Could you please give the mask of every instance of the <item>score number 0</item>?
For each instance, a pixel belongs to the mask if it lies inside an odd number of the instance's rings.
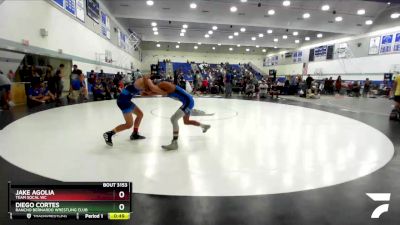
[[[123,199],[125,197],[125,193],[122,191],[120,191],[118,195],[120,199]],[[120,204],[119,206],[119,210],[122,211],[125,209],[125,205],[124,204]]]

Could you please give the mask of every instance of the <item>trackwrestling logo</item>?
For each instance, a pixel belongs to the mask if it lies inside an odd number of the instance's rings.
[[[366,195],[374,201],[379,202],[389,202],[390,200],[391,194],[389,193],[366,193]],[[389,211],[389,204],[387,203],[388,204],[383,204],[379,206],[372,212],[371,217],[373,219],[379,219],[382,214]]]

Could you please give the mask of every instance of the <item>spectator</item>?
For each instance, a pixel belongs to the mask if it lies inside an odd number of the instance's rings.
[[[371,84],[371,80],[370,82],[369,78],[366,78],[364,85],[363,93],[363,97],[368,97],[370,90]]]
[[[43,83],[38,82],[34,82],[36,83],[33,83],[31,88],[30,88],[28,93],[28,97],[32,104],[30,104],[28,103],[29,106],[35,106],[33,105],[43,104],[51,100],[53,100],[56,98],[44,87]]]
[[[353,96],[358,97],[360,97],[360,86],[358,81],[354,81],[352,87]]]
[[[225,72],[225,97],[232,97],[232,88],[233,76],[231,71],[229,70]]]
[[[11,100],[11,87],[12,83],[8,77],[4,75],[2,71],[0,71],[0,95],[1,109],[5,110],[9,110],[10,106],[14,106],[15,105]]]
[[[97,78],[96,81],[95,86],[94,84],[93,95],[94,101],[97,101],[99,99],[104,100],[106,95],[105,88],[105,87],[102,82],[100,78]],[[110,82],[112,82],[111,79]]]
[[[311,89],[312,82],[315,80],[309,75],[308,76],[306,80],[307,89]]]
[[[78,69],[77,65],[74,65],[73,67],[73,71],[71,72],[70,79],[70,88],[68,97],[68,101],[71,101],[78,102],[81,96],[82,97],[84,94],[83,87],[81,79],[82,74],[83,75],[81,70]]]
[[[45,82],[47,82],[47,88],[50,93],[54,98],[55,99],[57,95],[56,85],[56,81],[55,76],[53,73],[53,67],[51,65],[47,65],[46,73],[44,79]]]
[[[391,93],[391,94],[393,97],[395,104],[395,106],[391,113],[390,118],[390,119],[395,120],[399,120],[400,116],[399,117],[400,113],[400,75],[397,75],[394,80],[393,87]]]
[[[56,91],[56,100],[59,101],[62,96],[63,88],[64,88],[63,84],[63,80],[62,80],[64,76],[64,64],[60,64],[58,69],[57,69],[54,77],[55,81]]]
[[[88,81],[90,88],[89,88],[92,93],[93,91],[93,87],[95,84],[96,78],[97,76],[95,72],[93,71],[95,70],[91,70],[91,71],[88,77]]]
[[[342,81],[341,76],[338,76],[338,77],[335,84],[335,88],[337,93],[339,94],[341,93],[342,85]]]
[[[265,80],[262,80],[262,82],[259,87],[260,91],[260,98],[267,98],[268,94],[268,86]]]

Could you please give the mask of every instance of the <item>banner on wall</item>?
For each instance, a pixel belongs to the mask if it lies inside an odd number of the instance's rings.
[[[64,8],[64,0],[53,0],[57,5],[63,8]]]
[[[85,20],[85,11],[84,0],[76,0],[76,17],[80,20],[84,22]]]
[[[380,53],[383,54],[392,52],[393,35],[385,35],[383,36],[382,36],[380,49]]]
[[[396,52],[400,52],[400,33],[397,33],[395,37],[395,42],[393,51]]]
[[[86,3],[87,15],[97,23],[99,23],[100,15],[100,7],[98,2],[96,1],[98,0],[86,0]]]
[[[72,15],[76,16],[76,4],[75,0],[65,0],[65,10],[72,14]]]
[[[299,52],[294,52],[293,55],[293,61],[294,63],[298,63],[302,62],[302,58],[303,54],[302,56],[302,51],[297,51]]]
[[[373,37],[375,38],[371,38],[370,41],[369,51],[369,55],[374,55],[379,53],[380,39],[381,41],[380,37]]]
[[[338,57],[341,58],[346,58],[348,49],[348,44],[346,43],[340,43],[338,46],[337,50],[338,54]]]
[[[322,57],[326,58],[327,52],[327,46],[325,45],[326,46],[322,46],[315,48],[314,53],[315,57],[318,58],[322,58]]]
[[[109,39],[111,39],[110,24],[110,20],[108,16],[105,12],[101,11],[101,32],[103,35],[104,36],[108,38]]]

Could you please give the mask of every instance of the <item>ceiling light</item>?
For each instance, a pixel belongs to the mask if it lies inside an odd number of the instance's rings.
[[[185,34],[184,33],[180,33],[180,35],[182,38]]]
[[[237,7],[233,6],[230,8],[231,13],[232,12],[236,12],[237,11]]]
[[[179,44],[182,42],[177,42]]]
[[[233,36],[231,35],[227,37],[230,39],[233,39]]]
[[[202,45],[202,43],[200,42],[198,42],[198,45]]]
[[[394,19],[396,19],[400,17],[400,13],[396,13],[398,12],[391,14],[391,18]]]
[[[295,40],[296,45],[297,44],[300,43],[300,40]]]
[[[364,15],[366,12],[366,10],[364,9],[359,9],[357,12],[358,15]]]
[[[274,15],[275,14],[275,10],[272,9],[268,11],[268,15]]]
[[[187,24],[183,24],[182,26],[185,30],[186,28],[187,30],[188,26]]]
[[[365,24],[368,25],[372,25],[373,23],[373,21],[372,20],[369,20],[365,21]]]
[[[305,37],[305,41],[310,41],[310,37]]]
[[[217,48],[213,47],[211,48],[214,50]]]
[[[241,0],[242,3],[246,3],[248,1],[246,0]]]
[[[264,34],[260,33],[258,36],[258,37],[263,38],[264,36]]]
[[[311,17],[310,13],[304,13],[303,16],[304,19],[307,19]]]
[[[293,33],[294,36],[298,36],[299,33],[296,31],[294,32]]]
[[[317,33],[317,38],[322,38],[323,36],[322,32],[321,34],[320,32],[318,35]]]
[[[251,49],[246,49],[247,52],[251,51],[249,50]]]
[[[181,33],[186,33],[186,29],[181,29]]]
[[[216,45],[221,46],[221,44],[219,43]]]
[[[328,5],[323,5],[321,8],[322,11],[326,11],[330,10],[330,6]]]
[[[256,48],[259,48],[261,46],[257,45],[256,44]]]
[[[273,32],[274,31],[270,29],[268,30],[267,31],[268,34],[272,34]]]
[[[155,33],[154,31],[154,35],[157,35],[160,34],[156,31]]]
[[[242,32],[245,32],[246,30],[247,29],[243,27],[239,30]]]
[[[233,51],[233,48],[229,48],[229,51]]]
[[[291,5],[291,2],[287,0],[283,1],[282,5],[283,3],[283,6],[287,7]]]
[[[211,36],[209,34],[205,34],[205,38],[209,38]]]
[[[198,46],[194,46],[194,49],[198,49]]]
[[[251,40],[254,41],[256,40],[256,37],[252,37]]]
[[[280,39],[276,38],[275,37],[274,42],[278,42],[279,40]]]
[[[240,47],[242,45],[238,44],[237,43],[237,47]]]
[[[208,34],[212,35],[213,33],[214,32],[210,30],[209,32],[208,30]]]
[[[282,39],[283,38],[284,39],[288,39],[288,36],[287,35],[283,35]]]
[[[153,27],[157,26],[157,23],[156,22],[152,22],[151,25]]]
[[[157,27],[153,27],[153,31],[158,31],[158,28]]]
[[[239,36],[239,32],[234,32],[234,36]]]
[[[212,28],[213,30],[217,30],[219,28],[217,26],[213,26]]]
[[[343,17],[339,16],[334,19],[336,20],[334,21],[339,22],[343,21]]]
[[[181,47],[178,45],[176,45],[176,48],[179,49]]]
[[[146,1],[146,3],[149,7],[150,6],[154,5],[154,1],[150,0]]]
[[[162,46],[159,44],[157,44],[156,47],[158,47],[158,48]]]
[[[197,4],[195,3],[191,3],[190,6],[191,9],[196,9],[197,8]]]
[[[274,46],[274,49],[277,49],[277,46]]]
[[[265,53],[266,51],[266,49],[264,49],[261,51]]]

